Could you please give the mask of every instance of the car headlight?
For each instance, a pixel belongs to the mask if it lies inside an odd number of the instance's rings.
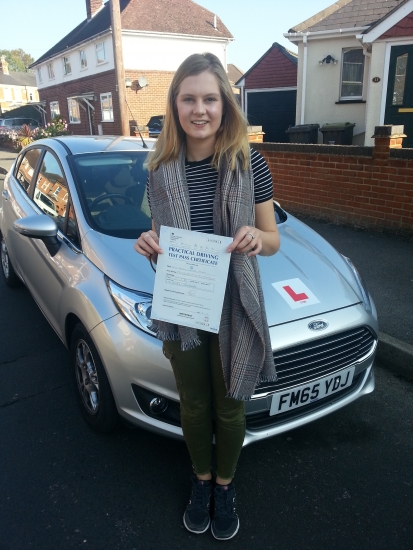
[[[350,259],[342,255],[343,258],[346,262],[352,272],[355,279],[361,295],[362,301],[363,306],[367,313],[372,314],[372,307],[368,291],[363,279],[355,266]]]
[[[156,335],[151,319],[152,295],[150,294],[135,291],[121,287],[105,276],[105,281],[109,292],[119,312],[130,322],[137,327],[154,336]]]

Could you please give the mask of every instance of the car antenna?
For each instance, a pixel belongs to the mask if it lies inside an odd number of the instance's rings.
[[[148,149],[148,147],[143,138],[141,132],[139,128],[139,125],[136,125],[135,127],[138,132],[142,142],[142,146],[144,149]],[[129,109],[131,115],[133,120],[133,114],[130,107],[128,102],[126,98],[125,96],[125,98],[126,102]]]
[[[136,128],[142,141],[142,146],[144,149],[148,149],[148,147],[143,138],[141,132],[138,125],[137,127],[136,125]]]

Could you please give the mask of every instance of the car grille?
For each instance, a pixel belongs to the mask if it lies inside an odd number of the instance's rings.
[[[358,327],[358,328],[317,339],[307,343],[278,351],[274,353],[274,360],[278,376],[278,380],[274,383],[263,383],[257,386],[254,395],[264,394],[294,387],[324,376],[329,375],[350,365],[364,356],[372,349],[375,342],[375,337],[367,327]]]

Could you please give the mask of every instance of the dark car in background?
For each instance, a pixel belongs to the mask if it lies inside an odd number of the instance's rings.
[[[157,138],[159,135],[162,129],[163,128],[165,115],[158,115],[156,116],[152,116],[147,124],[147,125],[149,132],[149,137]]]

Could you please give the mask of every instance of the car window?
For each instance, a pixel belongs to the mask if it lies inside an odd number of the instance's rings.
[[[33,197],[34,201],[41,210],[55,220],[59,228],[63,231],[64,227],[65,216],[68,199],[68,186],[64,175],[56,157],[51,152],[46,151],[41,164],[37,179]]]
[[[33,177],[34,170],[40,155],[41,149],[39,148],[30,148],[24,155],[20,163],[16,174],[16,178],[19,183],[23,189],[27,192]]]
[[[72,204],[69,203],[68,212],[67,214],[68,218],[67,222],[66,235],[69,240],[79,248],[80,248],[80,241],[76,218],[74,210]]]
[[[72,156],[75,179],[84,214],[90,226],[101,233],[124,238],[136,238],[142,231],[151,227],[150,212],[146,197],[146,189],[147,171],[143,165],[147,155],[145,152],[129,151],[131,152],[106,152]]]

